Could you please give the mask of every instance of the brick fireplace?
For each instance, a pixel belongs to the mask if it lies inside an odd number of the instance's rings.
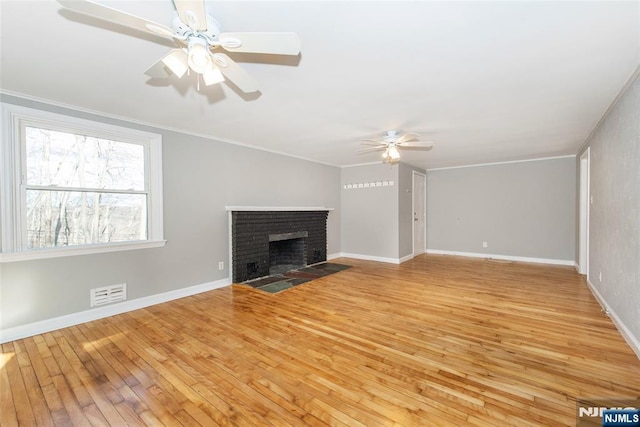
[[[226,207],[230,214],[231,256],[232,280],[236,283],[280,273],[293,269],[327,260],[327,226],[328,208],[307,208],[303,210],[275,208],[256,208]]]

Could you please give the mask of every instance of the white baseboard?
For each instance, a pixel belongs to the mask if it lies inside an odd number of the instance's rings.
[[[229,278],[220,280],[166,292],[84,311],[13,327],[0,330],[0,343],[4,343],[87,322],[127,312],[165,302],[197,294],[226,286],[232,284]]]
[[[586,282],[592,293],[598,302],[608,315],[624,339],[634,352],[640,360],[640,340],[636,337],[633,334],[627,327],[614,310],[609,305],[599,292],[595,286],[587,279]]]
[[[367,255],[362,254],[346,253],[338,253],[330,255],[335,258],[342,257],[373,261],[382,262],[386,263],[399,264],[409,259],[413,258],[413,254],[408,257],[398,258],[383,257]]]
[[[512,256],[495,254],[475,253],[452,251],[432,249],[427,249],[426,253],[432,254],[449,255],[469,257],[503,260],[522,262],[558,265],[574,266],[577,264],[572,260],[564,260],[540,258],[528,257]]]
[[[402,257],[399,259],[399,263],[401,264],[414,258],[414,256],[413,254],[409,254],[409,255]]]

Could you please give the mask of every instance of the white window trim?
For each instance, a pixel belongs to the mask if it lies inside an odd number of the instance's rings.
[[[0,212],[1,242],[0,262],[9,262],[92,254],[138,249],[161,247],[166,243],[163,236],[162,141],[161,135],[113,125],[10,104],[1,103],[3,127],[2,144],[0,148],[0,165],[2,169],[0,173]],[[42,123],[51,122],[58,128],[68,126],[75,132],[83,131],[89,134],[110,137],[115,140],[141,142],[148,145],[147,169],[149,188],[148,211],[148,239],[141,241],[123,242],[40,249],[22,249],[22,228],[24,221],[20,213],[20,191],[22,163],[21,149],[22,144],[18,130],[20,120],[32,120]]]

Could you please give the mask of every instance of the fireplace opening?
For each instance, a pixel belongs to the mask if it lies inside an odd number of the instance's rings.
[[[284,273],[288,271],[305,267],[307,264],[307,257],[306,238],[309,234],[305,231],[290,233],[274,234],[269,235],[269,275],[275,275]]]

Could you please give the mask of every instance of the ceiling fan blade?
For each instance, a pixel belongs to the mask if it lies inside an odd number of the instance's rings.
[[[386,146],[382,146],[378,147],[374,147],[361,149],[357,151],[358,154],[369,153],[369,152],[384,151],[386,148]]]
[[[407,142],[416,141],[418,140],[419,136],[418,134],[412,133],[408,133],[399,137],[395,142],[397,144],[403,144]]]
[[[292,55],[296,55],[300,52],[301,42],[296,33],[280,32],[234,32],[230,33],[222,33],[219,37],[219,41],[224,49],[231,52],[241,52],[271,54]]]
[[[406,142],[399,145],[396,142],[396,145],[400,148],[432,148],[434,143],[430,142],[423,142],[415,141],[413,142]]]
[[[258,82],[252,77],[242,68],[235,62],[225,54],[220,53],[216,53],[212,55],[216,64],[223,75],[233,83],[241,90],[246,93],[258,91]]]
[[[189,26],[193,31],[206,31],[207,27],[207,17],[204,5],[204,0],[174,0],[175,7],[181,21]]]
[[[387,144],[385,142],[372,139],[362,139],[361,142],[362,145],[381,146],[386,146]]]
[[[433,144],[429,143],[428,144],[416,145],[411,144],[407,145],[399,145],[398,148],[402,150],[411,151],[427,150],[431,150],[433,148]]]
[[[182,49],[173,49],[165,57],[161,59],[161,62],[172,72],[180,79],[188,70],[188,66],[187,53]]]
[[[174,38],[174,33],[170,28],[165,26],[106,6],[87,0],[56,0],[63,6],[68,9],[118,24],[156,35],[168,38]]]

